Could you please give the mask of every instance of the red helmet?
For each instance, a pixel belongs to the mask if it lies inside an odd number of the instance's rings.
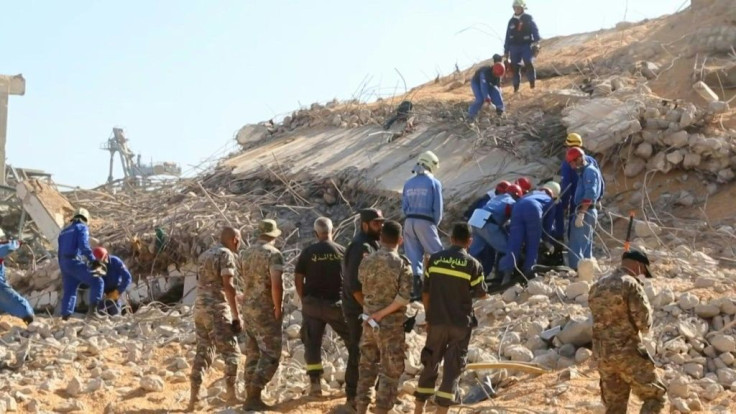
[[[515,184],[511,184],[507,187],[506,194],[507,194],[511,195],[516,198],[518,198],[522,197],[523,193],[524,193],[522,189],[519,185]]]
[[[503,63],[499,62],[497,62],[492,66],[492,70],[493,76],[497,77],[499,78],[504,76],[505,72],[505,67]]]
[[[577,147],[572,147],[567,150],[566,156],[566,160],[569,164],[570,163],[581,157],[585,156],[584,152],[581,148]]]
[[[93,256],[98,260],[100,261],[104,260],[108,257],[108,253],[106,249],[103,247],[95,247],[92,251]]]
[[[504,180],[499,182],[495,188],[495,193],[498,194],[503,194],[507,192],[507,189],[511,183],[507,181]]]
[[[532,184],[530,179],[526,177],[519,177],[515,182],[515,184],[519,186],[523,191],[523,193],[525,193],[529,192],[532,188]]]

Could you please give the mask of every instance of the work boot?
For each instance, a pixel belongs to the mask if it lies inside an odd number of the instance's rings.
[[[247,397],[243,407],[247,411],[269,411],[273,409],[273,407],[263,402],[261,396],[262,388],[252,386],[247,388]]]
[[[354,396],[349,396],[346,398],[346,402],[345,405],[351,409],[351,410],[356,411],[356,400]]]
[[[514,85],[513,89],[514,93],[517,93],[519,90],[519,85]]]
[[[320,397],[323,395],[321,386],[320,379],[319,377],[310,377],[310,385],[309,396],[314,397]]]
[[[86,313],[87,318],[99,318],[103,315],[98,311],[97,306],[97,304],[96,304],[88,306],[87,315]]]
[[[63,315],[62,318],[63,321],[68,321],[70,319],[71,315]]]
[[[34,317],[32,316],[28,316],[24,318],[23,317],[23,321],[28,325],[29,325],[34,322]]]
[[[530,89],[534,89],[535,87],[535,80],[531,80],[530,83]]]

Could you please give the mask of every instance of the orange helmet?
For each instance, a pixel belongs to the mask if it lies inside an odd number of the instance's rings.
[[[525,193],[529,192],[532,188],[532,184],[530,179],[526,177],[519,177],[515,182],[515,184],[519,186],[523,191],[523,193]]]
[[[567,152],[566,155],[566,160],[569,164],[570,163],[581,157],[585,156],[584,152],[581,148],[577,147],[570,147]]]
[[[98,260],[101,261],[107,259],[108,255],[108,251],[103,247],[95,247],[92,251],[93,256]]]
[[[511,183],[507,181],[503,180],[496,185],[495,192],[497,194],[503,194],[507,192],[507,189]]]
[[[506,194],[512,195],[515,198],[519,198],[523,196],[523,191],[521,187],[519,185],[515,184],[511,184],[507,187]]]
[[[503,63],[499,62],[497,62],[492,66],[492,70],[493,76],[500,78],[504,76],[505,72],[505,67]]]

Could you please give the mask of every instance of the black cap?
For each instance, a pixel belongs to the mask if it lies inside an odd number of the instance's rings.
[[[641,263],[645,265],[645,272],[644,274],[646,278],[651,278],[653,277],[649,271],[648,266],[650,265],[650,261],[645,253],[638,250],[633,249],[623,253],[622,260],[626,259],[635,261]]]
[[[371,208],[368,208],[360,210],[360,216],[361,222],[368,222],[376,220],[384,221],[385,219],[381,211],[377,209]]]

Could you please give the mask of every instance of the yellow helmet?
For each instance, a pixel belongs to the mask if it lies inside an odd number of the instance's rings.
[[[570,147],[582,147],[583,143],[582,139],[580,135],[576,133],[569,133],[566,138],[565,142],[565,146]]]
[[[561,187],[560,184],[554,181],[549,181],[543,185],[542,188],[548,190],[551,194],[552,198],[558,198],[561,191]]]
[[[83,208],[79,208],[75,213],[73,217],[74,218],[80,217],[84,219],[85,222],[89,222],[90,216],[90,215],[87,209]]]
[[[439,169],[439,158],[431,151],[426,151],[418,157],[417,163],[423,166],[429,170],[433,172]]]

